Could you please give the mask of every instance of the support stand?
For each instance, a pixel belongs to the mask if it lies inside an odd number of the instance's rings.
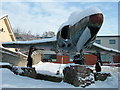
[[[58,69],[56,75],[59,75],[60,73],[61,64],[63,64],[63,55],[62,58],[62,62],[60,63],[59,70]]]
[[[27,66],[27,67],[31,67],[32,68],[33,59],[32,59],[31,55],[34,50],[33,46],[30,46],[29,52],[27,60],[28,61]]]
[[[101,65],[104,65],[102,63],[101,56],[100,52],[97,52],[97,57],[98,61],[95,66],[96,73],[97,72],[101,72]]]

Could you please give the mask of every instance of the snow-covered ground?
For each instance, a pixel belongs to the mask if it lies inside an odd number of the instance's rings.
[[[56,75],[57,71],[60,71],[60,75],[57,75],[58,76],[62,77],[60,76],[62,76],[62,71],[66,65],[67,64],[61,64],[47,63],[39,62],[39,63],[33,66],[33,68],[34,66],[38,74],[39,73],[45,74],[49,75],[56,76]]]
[[[42,80],[38,80],[27,77],[25,77],[13,74],[14,73],[7,69],[0,69],[0,74],[1,72],[0,76],[1,80],[0,78],[0,88],[82,88],[80,87],[75,87],[72,85],[68,84],[64,82],[63,81],[59,83],[53,82]],[[120,76],[120,72],[118,72],[118,68],[117,67],[103,66],[102,67],[102,72],[106,72],[111,73],[112,76],[108,78],[106,79],[108,80],[102,81],[96,81],[95,84],[90,84],[92,85],[85,87],[88,88],[118,88],[119,84],[118,85],[118,81],[120,81],[120,79],[118,79],[118,76]],[[59,68],[60,64],[48,63],[43,63],[41,62],[36,65],[34,65],[34,66],[39,74],[39,72],[42,73],[47,74],[56,75],[57,70],[59,70]],[[62,63],[60,70],[62,74],[62,69],[67,65],[63,64]],[[4,64],[4,65],[7,63],[0,63],[0,65]],[[60,77],[62,75],[61,73]]]

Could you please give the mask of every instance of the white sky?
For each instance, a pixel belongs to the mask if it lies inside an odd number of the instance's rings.
[[[98,35],[105,35],[118,34],[118,4],[117,0],[112,0],[108,2],[107,1],[109,0],[104,0],[107,2],[97,2],[102,0],[92,0],[92,3],[91,0],[86,0],[91,2],[81,2],[77,0],[73,1],[74,0],[70,0],[66,2],[62,0],[61,2],[56,0],[47,0],[46,2],[41,0],[38,3],[37,0],[25,0],[28,2],[26,2],[22,0],[14,0],[12,2],[9,0],[2,0],[0,11],[0,16],[5,15],[3,14],[8,14],[12,27],[13,28],[20,28],[21,30],[26,32],[30,30],[32,34],[40,34],[40,35],[44,32],[48,31],[52,31],[57,32],[60,25],[66,21],[72,12],[77,11],[81,11],[87,8],[95,6],[101,9],[104,15],[104,22],[102,27],[101,30]],[[115,1],[117,2],[112,2]]]

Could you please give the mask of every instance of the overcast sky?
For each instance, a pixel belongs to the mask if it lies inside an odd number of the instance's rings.
[[[28,31],[29,30],[34,34],[40,34],[40,35],[44,32],[48,31],[52,31],[57,32],[60,25],[66,21],[72,12],[77,11],[81,11],[90,7],[98,7],[103,12],[104,16],[104,22],[102,27],[98,35],[105,35],[118,34],[118,2],[96,2],[99,0],[95,0],[95,2],[74,2],[73,1],[67,2],[61,1],[63,2],[51,2],[53,1],[47,2],[27,2],[17,2],[13,0],[13,2],[7,2],[9,1],[3,2],[2,1],[2,6],[0,9],[0,16],[5,15],[3,14],[8,14],[9,19],[12,26],[12,28],[19,28],[24,31]]]

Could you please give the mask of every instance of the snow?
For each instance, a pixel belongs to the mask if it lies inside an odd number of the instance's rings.
[[[68,19],[68,21],[62,24],[59,29],[60,31],[64,26],[68,25],[72,26],[76,23],[80,21],[82,19],[88,16],[95,14],[102,13],[101,10],[95,7],[90,7],[92,8],[89,8],[81,12],[73,12]]]
[[[2,15],[4,16],[0,16],[0,20],[1,19],[8,16],[7,14]]]
[[[5,50],[9,51],[10,52],[17,53],[15,52],[10,50],[1,46],[0,47],[1,51],[2,49]]]
[[[12,54],[8,52],[0,50],[0,53],[9,54],[7,55],[15,56],[16,58],[17,55]]]
[[[118,76],[120,76],[120,72],[118,72],[118,67],[111,66],[113,67],[107,66],[102,66],[102,72],[100,73],[110,73],[111,75],[111,77],[108,77],[104,82],[102,81],[96,81],[95,84],[93,84],[87,87],[88,88],[118,88],[119,83],[118,85],[119,80]]]
[[[34,66],[37,72],[38,73],[50,75],[54,76],[58,76],[61,77],[62,75],[62,71],[66,65],[67,64],[61,64],[63,65],[52,63],[48,63],[50,62],[46,63],[41,62],[37,63],[39,64],[33,65],[33,68]],[[59,69],[60,69],[60,75],[56,75],[56,74]],[[48,70],[48,68],[49,68],[49,69]]]
[[[1,62],[3,63],[0,63],[0,65],[8,65],[13,66],[10,64],[5,62]]]
[[[101,48],[108,51],[112,51],[118,53],[120,53],[120,51],[115,49],[105,47],[96,43],[93,43],[94,46]]]
[[[1,44],[34,44],[47,42],[51,42],[56,41],[56,35],[55,37],[46,39],[35,40],[25,41],[18,41],[8,42],[4,42]]]
[[[17,75],[13,74],[14,73],[7,69],[0,69],[0,74],[1,72],[0,77],[3,79],[0,79],[0,82],[3,82],[1,83],[0,84],[0,88],[82,88],[80,87],[75,87],[72,85],[68,84],[64,82],[63,81],[58,83],[54,82],[47,81],[43,80],[38,80],[27,77]],[[107,78],[107,80],[103,81],[95,81],[95,85],[94,83],[89,86],[85,87],[88,88],[118,88],[118,80],[119,82],[118,76],[120,76],[120,72],[118,72],[118,67],[110,66],[102,66],[102,71],[101,73],[105,72],[107,73],[111,73],[112,76]],[[36,68],[36,69],[38,73],[42,73],[46,74],[44,73],[55,75],[57,70],[58,70],[60,65],[58,64],[50,63],[46,62],[46,63],[41,62],[36,65],[33,66]],[[62,64],[60,69],[62,74],[62,69],[67,66],[64,64]],[[0,63],[1,65],[4,64],[5,66],[5,63]],[[7,62],[6,64],[8,64]],[[73,65],[72,63],[71,65]]]
[[[14,66],[13,69],[15,70],[12,70],[18,72],[18,74],[22,74],[24,71],[20,68],[22,67]]]
[[[94,74],[92,73],[91,72],[90,76],[85,77],[84,79],[82,77],[82,80],[87,80],[91,80],[91,77],[94,82],[94,80],[93,76],[94,78]],[[81,79],[80,76],[79,78]]]
[[[120,63],[105,63],[102,65],[120,65]]]
[[[26,57],[28,56],[20,52],[16,52],[8,49],[1,46],[0,45],[0,50],[1,48],[0,52],[6,54],[13,56],[17,56],[17,54],[19,54]]]
[[[74,88],[74,86],[68,84],[63,82],[57,83],[48,81],[40,80],[36,80],[31,78],[15,75],[9,70],[7,69],[0,69],[0,72],[2,72],[2,79],[0,79],[0,83],[1,81],[2,83],[0,86],[0,88],[51,88],[49,87],[54,88],[62,88],[60,87],[65,88]],[[1,78],[1,74],[0,76]]]

